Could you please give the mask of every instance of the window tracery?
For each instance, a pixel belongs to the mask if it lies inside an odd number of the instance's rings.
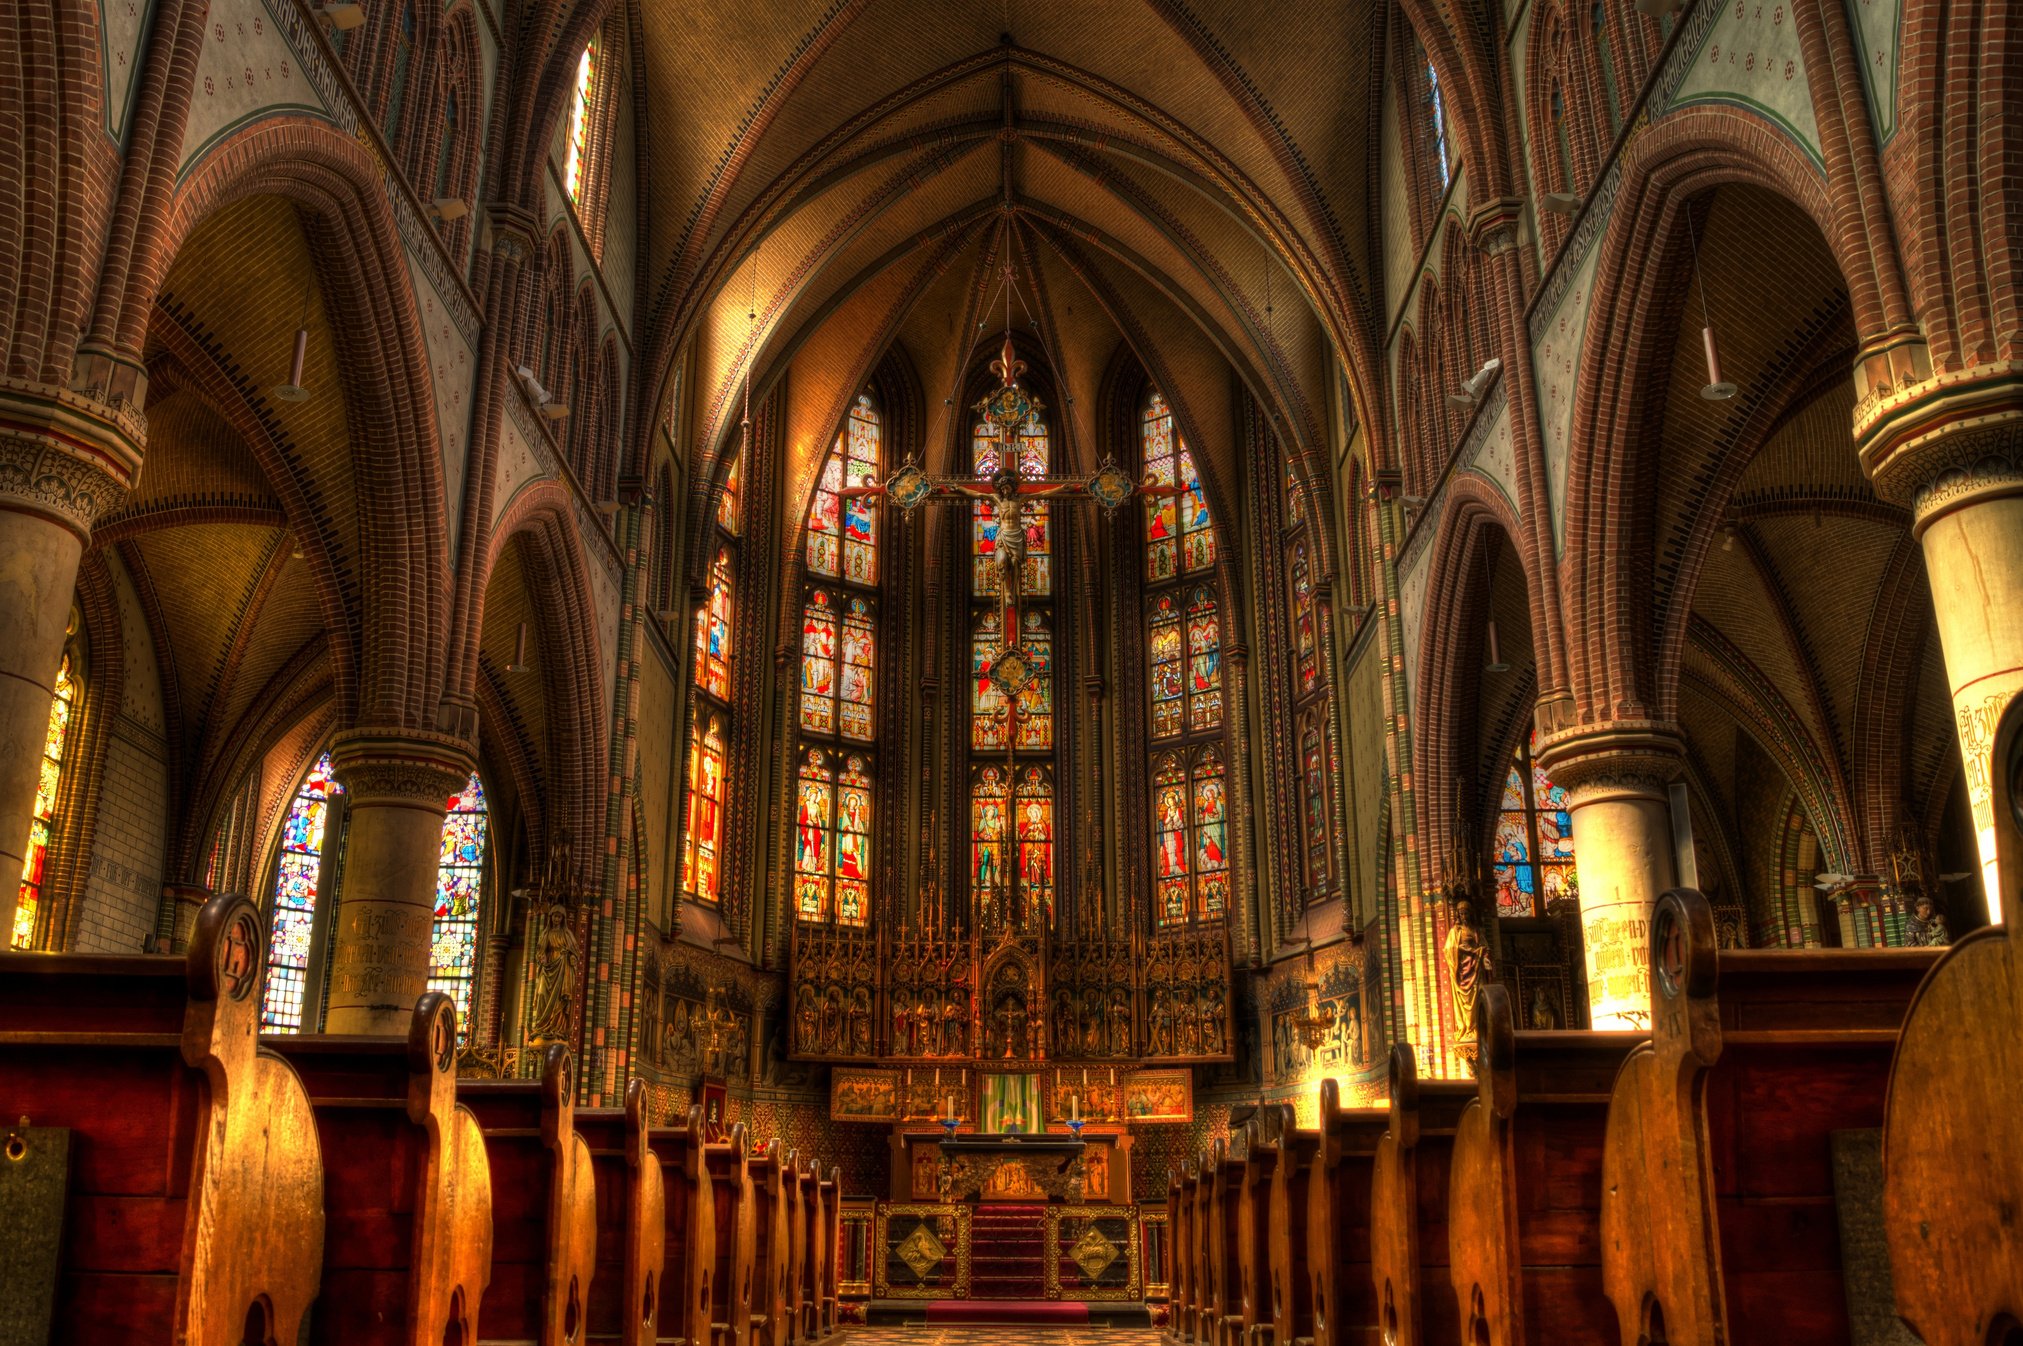
[[[311,952],[318,906],[325,884],[325,852],[332,837],[335,806],[344,789],[335,779],[327,750],[315,761],[298,788],[283,821],[270,916],[269,948],[262,1004],[262,1031],[299,1032],[304,1028]]]
[[[488,842],[488,806],[480,776],[474,770],[462,791],[449,798],[442,833],[432,926],[429,989],[447,993],[456,1005],[460,1041],[470,1040],[477,953],[477,931]]]
[[[1503,785],[1495,832],[1493,869],[1498,916],[1527,917],[1546,915],[1549,903],[1576,890],[1574,845],[1566,791],[1554,785],[1534,760],[1535,730],[1520,746]]]

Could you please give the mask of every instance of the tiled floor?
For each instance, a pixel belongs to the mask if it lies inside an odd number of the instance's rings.
[[[850,1328],[844,1346],[1159,1346],[1160,1330],[1148,1327],[1108,1328],[1098,1325],[1068,1329],[994,1325],[943,1325],[917,1324]]]

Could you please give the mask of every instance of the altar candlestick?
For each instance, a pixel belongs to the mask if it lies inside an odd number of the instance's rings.
[[[1079,1099],[1078,1095],[1070,1095],[1071,1116],[1071,1120],[1079,1120]]]

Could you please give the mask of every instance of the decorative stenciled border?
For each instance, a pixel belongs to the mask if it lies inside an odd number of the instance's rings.
[[[874,1298],[917,1299],[968,1298],[970,1288],[971,1258],[970,1206],[954,1204],[902,1204],[879,1202],[876,1208],[872,1253],[875,1281]],[[890,1285],[887,1275],[889,1218],[893,1215],[924,1218],[955,1218],[956,1236],[953,1251],[956,1265],[953,1285],[946,1287],[931,1285],[909,1287]]]

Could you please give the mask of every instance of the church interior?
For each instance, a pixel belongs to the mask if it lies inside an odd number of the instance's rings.
[[[2023,20],[2017,0],[763,0],[22,0],[0,7],[0,856],[0,891],[0,1343],[739,1345],[1163,1342],[1168,1346],[2023,1346],[2023,951],[2004,919],[2023,898]]]

